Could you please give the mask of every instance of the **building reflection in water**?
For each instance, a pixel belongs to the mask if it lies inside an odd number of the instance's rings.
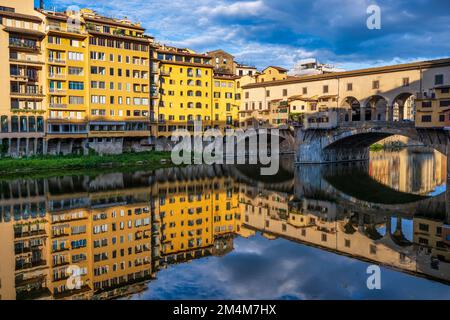
[[[416,183],[416,176],[398,174],[386,181],[386,167],[392,172],[400,170],[392,166],[412,164],[394,156],[364,164],[296,168],[288,161],[282,165],[286,168],[280,179],[272,178],[265,181],[255,181],[252,168],[246,167],[206,166],[167,169],[149,172],[102,174],[91,177],[85,176],[56,177],[47,179],[4,181],[0,183],[0,252],[2,259],[0,267],[1,299],[108,299],[126,296],[147,290],[148,283],[157,277],[158,271],[176,264],[209,256],[222,256],[232,251],[235,236],[247,238],[259,232],[269,239],[282,238],[365,261],[371,261],[405,272],[450,284],[450,232],[445,193],[435,197],[420,197],[404,198],[404,192],[417,193],[428,193],[443,181],[441,176],[434,176],[428,180],[427,167],[420,174],[423,183]],[[368,183],[383,182],[388,192],[402,191],[399,203],[376,201],[370,202],[339,190],[331,177],[343,176],[354,170],[364,172],[369,178]],[[412,221],[413,227],[412,235],[402,228],[404,220]],[[73,278],[81,280],[75,288],[70,285]],[[421,163],[428,166],[426,158]],[[436,160],[433,165],[440,166]]]

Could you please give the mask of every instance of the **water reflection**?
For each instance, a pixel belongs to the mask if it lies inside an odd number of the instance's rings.
[[[226,276],[216,272],[233,264],[245,264],[239,274],[259,275],[268,282],[281,280],[261,264],[279,264],[283,252],[291,253],[282,266],[300,264],[297,250],[311,257],[310,264],[326,272],[328,262],[323,260],[323,252],[329,252],[361,261],[381,264],[415,277],[423,277],[450,284],[450,233],[447,192],[434,196],[428,195],[444,182],[444,161],[434,154],[401,153],[374,154],[371,162],[339,165],[294,167],[290,158],[283,160],[281,173],[276,177],[258,179],[255,168],[247,166],[201,166],[159,170],[154,172],[112,173],[89,176],[69,176],[44,179],[4,181],[0,182],[0,256],[0,295],[2,299],[104,299],[128,296],[148,298],[257,298],[342,297],[324,282],[321,286],[303,286],[303,295],[289,288],[293,284],[278,288],[277,296],[259,296],[264,290],[261,281],[259,293],[242,288],[245,278],[230,282],[241,294],[215,295],[218,289],[209,287]],[[202,262],[210,272],[183,282],[189,274],[193,275],[199,264],[185,264],[190,261]],[[268,240],[284,239],[269,256],[270,246],[262,241],[261,235]],[[267,246],[267,254],[243,256],[242,252],[253,252],[258,247]],[[80,280],[79,287],[70,287],[75,275]],[[162,292],[160,282],[160,275],[166,281]],[[177,288],[177,294],[167,292],[169,287]],[[365,284],[364,279],[357,283],[361,291]],[[202,259],[216,256],[221,260]],[[193,293],[190,286],[199,289]],[[72,266],[78,267],[73,275]]]

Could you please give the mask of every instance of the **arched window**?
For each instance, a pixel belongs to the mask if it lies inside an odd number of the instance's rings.
[[[188,96],[193,96],[194,95],[192,90],[189,90],[187,93]]]
[[[202,108],[202,103],[198,102],[197,104],[196,102],[196,108]]]
[[[188,104],[188,108],[193,108],[194,107],[194,103],[193,102],[189,102]]]
[[[202,86],[202,81],[201,80],[197,80],[196,82],[196,86]]]
[[[202,96],[202,92],[200,91],[196,91],[196,95],[197,97],[201,97]]]

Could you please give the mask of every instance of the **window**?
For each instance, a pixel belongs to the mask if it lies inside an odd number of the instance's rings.
[[[285,98],[288,94],[288,90],[287,89],[283,89],[283,95]]]
[[[423,123],[424,122],[431,122],[432,120],[432,119],[431,115],[423,115],[421,119]]]
[[[323,93],[325,94],[329,92],[329,86],[328,85],[324,85],[323,88]]]
[[[9,131],[8,124],[8,116],[1,116],[0,124],[1,132],[3,133],[7,133]]]
[[[351,246],[351,241],[347,239],[345,239],[345,247],[350,248]]]
[[[440,102],[440,107],[450,107],[450,100],[443,100],[441,101]]]
[[[69,75],[76,75],[80,76],[83,75],[83,68],[79,67],[69,67],[68,71]]]
[[[372,84],[372,89],[380,89],[380,83],[377,79],[376,81],[373,81]]]
[[[84,90],[84,83],[82,82],[69,81],[69,89],[72,90]]]
[[[435,85],[443,85],[444,83],[444,75],[442,74],[438,74],[440,75],[435,75]]]
[[[439,116],[439,122],[445,122],[446,118],[447,117],[443,114],[442,114],[440,115]]]
[[[353,84],[351,83],[347,83],[347,91],[353,91]]]
[[[84,56],[83,53],[73,52],[68,52],[68,59],[74,61],[82,61],[84,60]]]
[[[69,96],[69,104],[76,105],[82,105],[84,102],[84,97],[80,96]]]
[[[270,90],[266,90],[266,97],[270,97]]]
[[[302,90],[302,92],[305,96],[308,92],[307,87],[303,87]]]
[[[410,82],[409,78],[403,78],[403,87],[408,87],[410,83]]]

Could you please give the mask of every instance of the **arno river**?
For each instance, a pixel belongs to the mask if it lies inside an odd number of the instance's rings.
[[[450,299],[450,213],[448,194],[446,190],[446,159],[436,152],[406,149],[398,152],[373,152],[369,162],[321,166],[294,166],[290,158],[283,159],[282,168],[277,176],[260,178],[258,168],[250,166],[198,166],[151,171],[91,172],[70,176],[55,176],[1,180],[0,185],[0,299],[107,299],[114,298],[137,299],[380,299],[427,298]],[[372,265],[381,265],[381,289],[369,290],[367,268]]]

